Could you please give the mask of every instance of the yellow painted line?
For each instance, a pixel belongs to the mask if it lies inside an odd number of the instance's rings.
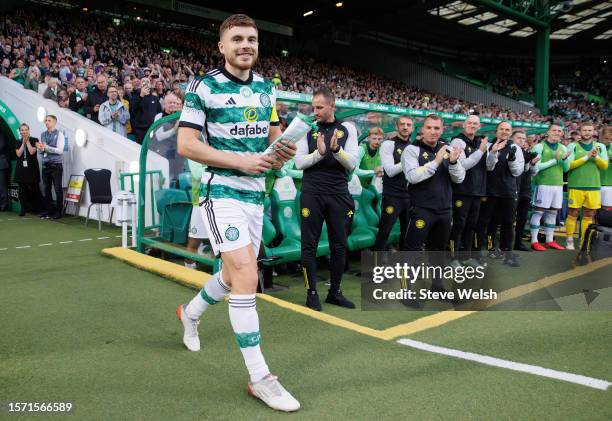
[[[192,269],[170,262],[140,253],[133,250],[120,247],[115,247],[111,248],[106,248],[102,250],[103,255],[111,256],[141,269],[153,272],[162,276],[173,280],[183,285],[197,289],[201,289],[205,283],[211,278],[210,274]]]
[[[467,316],[475,312],[476,311],[457,311],[447,310],[428,316],[423,317],[411,322],[395,326],[381,331],[382,339],[391,340],[402,336],[406,336],[429,329],[440,326],[447,323]]]
[[[509,301],[528,294],[551,286],[569,279],[585,275],[596,270],[600,269],[612,264],[612,257],[596,261],[584,266],[579,266],[567,271],[551,275],[530,283],[511,288],[498,294],[497,300],[482,301],[477,306],[477,310],[487,308],[504,302]]]
[[[280,307],[324,322],[339,327],[354,331],[368,336],[384,340],[392,340],[402,336],[406,336],[443,325],[447,323],[473,314],[477,310],[465,311],[459,311],[449,310],[422,317],[414,321],[382,330],[373,329],[341,318],[324,313],[265,294],[258,294],[259,298]],[[160,275],[192,288],[201,289],[212,275],[199,271],[193,270],[177,264],[119,247],[102,249],[102,253],[116,258],[137,267]],[[612,258],[607,258],[568,271],[555,274],[527,284],[515,287],[498,294],[498,299],[483,302],[479,309],[483,309],[498,304],[502,303],[576,277],[584,275],[612,264]]]

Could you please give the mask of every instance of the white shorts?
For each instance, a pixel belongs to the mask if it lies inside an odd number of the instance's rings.
[[[533,195],[532,204],[535,207],[546,209],[561,209],[563,202],[563,186],[536,185],[535,191]]]
[[[209,238],[207,229],[203,221],[202,214],[198,206],[194,205],[192,210],[190,223],[190,227],[188,237],[198,239],[205,239]]]
[[[209,237],[215,255],[244,247],[251,244],[257,257],[261,241],[263,225],[263,205],[241,202],[234,199],[201,199],[200,209]]]
[[[602,186],[601,189],[601,205],[604,207],[612,207],[612,186]]]

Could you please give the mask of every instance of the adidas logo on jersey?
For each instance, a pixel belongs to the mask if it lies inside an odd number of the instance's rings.
[[[232,98],[234,97],[230,97],[230,99],[224,104],[227,105],[236,105],[236,101]]]
[[[262,135],[267,136],[268,132],[268,127],[259,127],[261,126],[247,124],[246,126],[240,126],[236,125],[230,130],[230,134],[234,136],[241,136]]]

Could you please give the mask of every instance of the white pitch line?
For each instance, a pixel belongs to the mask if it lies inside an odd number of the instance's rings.
[[[435,353],[477,362],[483,364],[536,375],[573,383],[600,390],[607,390],[612,384],[608,381],[556,370],[548,369],[543,367],[515,362],[478,354],[432,345],[422,342],[409,339],[399,339],[397,342],[403,345],[422,350]]]
[[[105,236],[101,237],[97,237],[98,240],[108,239],[111,237]]]
[[[8,248],[0,248],[0,251],[4,251],[9,249]]]
[[[120,238],[123,236],[121,235],[116,235],[115,238]]]
[[[66,244],[74,242],[71,240],[67,241],[62,241],[58,243],[60,244]]]
[[[79,240],[81,242],[88,241],[92,241],[92,239],[90,238],[87,238]]]
[[[25,245],[27,246],[20,246],[14,247],[17,249],[23,249],[32,247],[29,245]]]
[[[54,243],[45,243],[43,244],[39,244],[38,246],[40,247],[49,246],[53,244]]]

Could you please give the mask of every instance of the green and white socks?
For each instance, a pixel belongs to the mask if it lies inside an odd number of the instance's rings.
[[[185,313],[187,317],[193,320],[198,320],[209,306],[217,303],[225,298],[230,292],[230,287],[221,279],[221,271],[219,271],[206,283],[202,289],[189,303],[185,308]]]
[[[231,324],[237,341],[249,372],[251,382],[255,383],[261,380],[270,373],[260,348],[260,338],[258,314],[256,308],[256,295],[254,294],[230,294],[229,299],[229,315]]]

